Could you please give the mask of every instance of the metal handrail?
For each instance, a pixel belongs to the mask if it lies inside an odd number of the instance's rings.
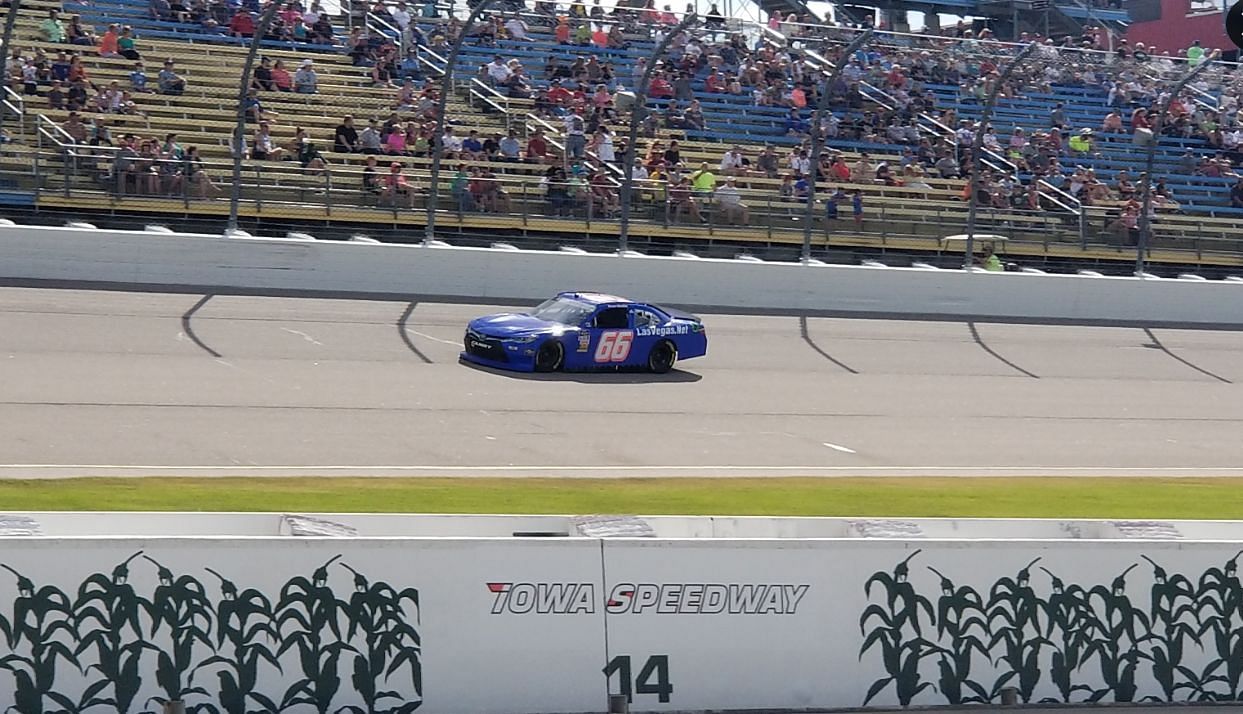
[[[3,106],[9,109],[19,117],[19,123],[24,133],[26,125],[26,113],[25,100],[24,96],[16,92],[10,86],[4,85],[4,91]]]
[[[402,56],[406,55],[407,46],[406,34],[399,28],[389,23],[368,10],[364,18],[365,23],[368,30],[374,30],[384,35],[393,34],[397,39],[398,45]]]
[[[1038,179],[1038,186],[1062,198],[1070,206],[1063,206],[1076,213],[1082,210],[1082,202],[1071,194],[1055,186],[1044,179]]]
[[[866,81],[860,80],[858,83],[861,89],[860,93],[870,100],[874,103],[879,105],[888,111],[892,111],[896,109],[897,99],[883,90],[878,88]],[[868,93],[861,92],[864,88],[868,90]],[[875,96],[879,95],[880,99]]]
[[[476,98],[500,112],[504,115],[507,131],[511,126],[511,116],[509,98],[488,85],[477,78],[472,78],[468,88],[468,103],[472,98]]]

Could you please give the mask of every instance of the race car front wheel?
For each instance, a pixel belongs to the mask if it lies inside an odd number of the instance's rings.
[[[536,354],[534,360],[534,370],[537,372],[553,372],[558,370],[562,367],[564,359],[564,349],[560,342],[553,340],[548,340],[541,345]]]
[[[655,345],[649,355],[648,362],[648,367],[652,372],[661,374],[669,372],[673,368],[676,363],[677,357],[677,351],[675,346],[671,342],[664,340]]]

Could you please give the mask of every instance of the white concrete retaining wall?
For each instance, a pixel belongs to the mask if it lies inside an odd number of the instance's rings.
[[[1217,541],[1086,541],[758,539],[95,537],[17,537],[0,540],[0,700],[22,712],[76,710],[97,699],[105,711],[159,711],[158,700],[180,695],[192,707],[210,702],[225,711],[423,711],[432,714],[540,714],[605,710],[607,693],[630,692],[635,711],[941,704],[977,699],[996,701],[1005,687],[1015,687],[1021,700],[1188,700],[1239,695],[1236,645],[1243,619],[1237,561],[1240,544]]]
[[[0,226],[0,279],[98,282],[230,290],[276,290],[406,296],[477,301],[537,301],[564,289],[608,291],[650,301],[727,310],[823,311],[857,315],[906,315],[1009,320],[1110,321],[1158,324],[1243,325],[1243,283],[974,272],[645,257],[289,240],[10,226]]]

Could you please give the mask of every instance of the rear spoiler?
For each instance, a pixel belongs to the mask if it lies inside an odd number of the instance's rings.
[[[694,314],[674,309],[662,307],[662,309],[673,318],[698,322],[702,323],[702,319]]]

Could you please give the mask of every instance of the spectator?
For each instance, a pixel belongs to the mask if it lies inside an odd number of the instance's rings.
[[[495,86],[504,82],[512,75],[512,70],[509,65],[503,59],[501,55],[495,55],[492,61],[486,65],[486,72],[491,84]]]
[[[318,148],[302,128],[297,128],[295,140],[296,157],[298,162],[309,175],[316,176],[326,172],[327,164]]]
[[[1243,208],[1243,179],[1240,179],[1231,187],[1230,192],[1231,208]]]
[[[48,10],[48,17],[39,24],[39,31],[44,40],[51,43],[65,43],[67,39],[67,34],[65,26],[61,20],[59,11],[55,9]]]
[[[414,192],[407,179],[402,172],[402,164],[398,162],[391,162],[388,173],[384,178],[384,182],[380,193],[381,198],[389,201],[396,207],[398,197],[404,197],[407,207],[413,209],[414,205]],[[370,157],[369,162],[374,162],[374,157]]]
[[[199,198],[207,199],[210,191],[213,197],[219,194],[220,190],[203,169],[203,161],[199,155],[197,146],[190,146],[186,150],[183,162],[182,174],[185,178],[186,183],[198,189]]]
[[[294,92],[304,94],[314,94],[318,92],[318,76],[314,69],[313,60],[308,58],[303,60],[299,68],[294,76]]]
[[[363,154],[374,155],[381,153],[384,138],[379,128],[377,119],[373,117],[369,119],[367,128],[364,129],[359,136],[358,145]]]
[[[706,197],[712,194],[716,188],[716,176],[711,171],[708,164],[705,162],[700,165],[699,169],[691,174],[690,178],[692,185],[697,197]]]
[[[863,204],[863,196],[860,189],[855,189],[852,195],[852,211],[856,229],[861,230],[863,225],[863,217],[864,213]]]
[[[379,197],[382,190],[377,169],[377,157],[374,155],[368,156],[363,169],[361,182],[364,195]]]
[[[87,127],[81,122],[80,116],[77,111],[70,110],[66,121],[62,123],[61,127],[73,140],[74,144],[86,144],[88,133]]]
[[[470,130],[466,138],[461,140],[459,152],[462,158],[477,161],[483,159],[483,146],[479,138],[477,130]],[[450,148],[452,140],[448,138],[445,143],[446,148]],[[446,136],[451,136],[447,131]]]
[[[124,26],[118,39],[118,50],[120,55],[127,59],[136,61],[140,59],[141,55],[136,49],[136,41],[133,30],[130,26]]]
[[[334,151],[338,153],[355,153],[360,151],[361,147],[359,143],[359,135],[357,131],[354,127],[354,120],[352,115],[346,115],[343,119],[341,124],[335,129],[334,136]]]
[[[691,194],[689,181],[686,177],[682,177],[676,181],[671,181],[668,191],[668,201],[672,219],[676,221],[684,213],[700,223],[707,223],[706,219],[700,213],[698,204]]]
[[[49,108],[59,110],[65,108],[66,102],[66,95],[59,80],[53,80],[46,96]]]
[[[184,93],[186,86],[185,80],[178,75],[174,70],[174,61],[170,58],[165,61],[163,67],[158,76],[158,85],[160,93],[167,95],[179,96]]]
[[[740,146],[735,145],[724,153],[719,168],[722,174],[729,176],[738,175],[744,171],[744,160]]]
[[[98,50],[100,57],[111,58],[120,56],[119,51],[119,44],[118,25],[114,24],[110,24],[105,33],[101,36]]]
[[[282,60],[277,59],[273,64],[271,73],[273,85],[277,91],[286,92],[292,91],[292,77],[285,68]]]
[[[586,145],[585,130],[585,124],[582,116],[575,111],[565,117],[566,150],[568,158],[576,160],[583,157]]]
[[[548,153],[548,146],[543,129],[537,128],[533,134],[528,138],[525,156],[527,162],[544,163],[550,162],[550,157]]]
[[[254,18],[245,7],[238,7],[229,22],[229,34],[234,37],[245,38],[253,37],[256,28]]]
[[[511,129],[505,137],[500,140],[499,147],[500,160],[506,162],[517,162],[521,160],[521,145],[516,136],[516,131]]]
[[[724,185],[716,190],[715,197],[725,222],[732,224],[747,225],[749,221],[749,209],[742,201],[737,187],[735,178],[729,177]]]
[[[252,143],[252,149],[251,158],[257,161],[275,161],[283,158],[285,150],[277,145],[270,133],[270,122],[260,122],[259,127],[256,131]]]
[[[261,62],[259,67],[255,68],[254,73],[253,87],[262,91],[275,91],[276,87],[272,75],[272,60],[268,57],[262,57]]]
[[[615,148],[612,133],[607,126],[600,126],[593,137],[592,143],[592,147],[599,161],[606,165],[610,165],[616,162]]]
[[[522,19],[520,15],[515,14],[508,19],[505,23],[505,28],[511,39],[519,41],[524,41],[529,39],[529,33],[530,29],[527,23]]]

